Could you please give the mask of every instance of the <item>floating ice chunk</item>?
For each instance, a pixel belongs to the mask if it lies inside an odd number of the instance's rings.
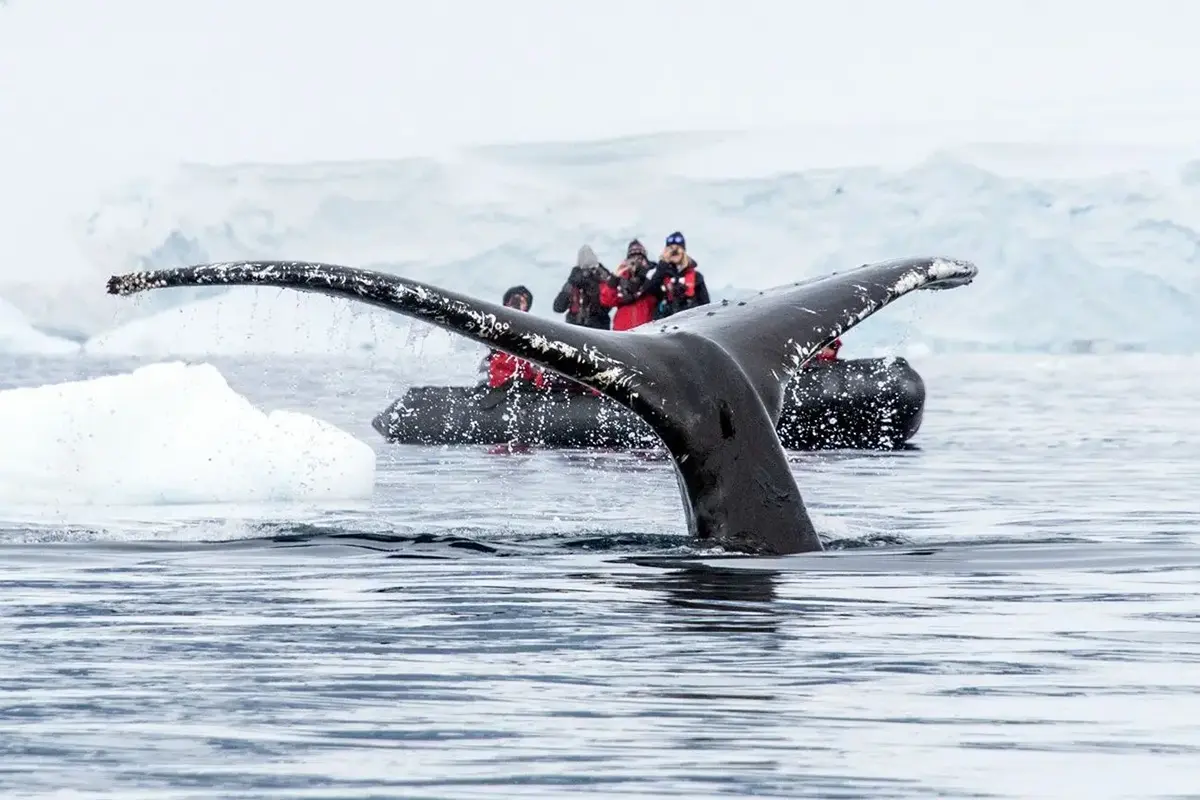
[[[284,411],[263,412],[231,388],[217,369],[207,364],[160,363],[118,375],[0,392],[0,503],[17,506],[44,505],[128,505],[329,500],[363,498],[373,493],[376,454],[367,444],[336,427],[306,414]]]

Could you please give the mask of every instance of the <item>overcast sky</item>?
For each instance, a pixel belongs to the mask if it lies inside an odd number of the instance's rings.
[[[288,161],[401,156],[469,142],[588,138],[671,129],[768,127],[832,119],[885,128],[896,120],[935,119],[1062,120],[1102,127],[1118,112],[1155,112],[1200,119],[1200,4],[1183,0],[691,0],[429,0],[9,0],[0,12],[0,208],[31,214],[69,203],[86,189],[175,161]]]

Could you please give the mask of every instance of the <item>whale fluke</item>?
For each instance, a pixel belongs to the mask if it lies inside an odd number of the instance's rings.
[[[843,273],[834,273],[759,292],[748,300],[706,306],[697,313],[675,315],[645,328],[655,328],[662,333],[689,331],[712,340],[734,356],[754,384],[774,422],[778,422],[785,386],[804,363],[829,343],[891,302],[916,289],[942,290],[970,284],[978,271],[971,262],[946,258],[911,258],[871,264]]]
[[[787,381],[815,352],[897,298],[915,290],[952,288],[970,283],[978,272],[971,262],[946,258],[926,257],[882,262],[762,292],[746,301],[705,305],[631,331],[613,332],[570,325],[389,274],[323,263],[296,261],[242,261],[131,273],[110,278],[107,292],[122,295],[178,286],[269,285],[350,298],[425,321],[535,363],[599,391],[637,413],[656,431],[672,458],[681,487],[689,531],[700,540],[712,540],[731,549],[767,554],[788,554],[822,549],[775,430]]]

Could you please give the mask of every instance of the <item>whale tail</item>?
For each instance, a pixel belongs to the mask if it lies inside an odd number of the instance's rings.
[[[978,271],[970,262],[936,256],[882,262],[765,291],[745,301],[705,305],[630,331],[613,332],[570,325],[389,274],[316,262],[288,261],[242,261],[131,273],[110,278],[107,292],[121,295],[178,286],[269,285],[346,297],[416,318],[537,364],[597,390],[631,409],[654,429],[673,458],[692,535],[743,551],[782,554],[819,550],[821,546],[775,430],[787,381],[821,348],[901,296],[920,289],[946,289],[971,283]]]

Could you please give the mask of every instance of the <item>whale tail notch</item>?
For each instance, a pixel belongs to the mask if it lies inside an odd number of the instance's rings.
[[[269,285],[349,298],[424,321],[537,364],[597,390],[634,411],[651,425],[670,452],[681,484],[689,530],[695,536],[751,552],[782,554],[822,549],[775,431],[786,383],[821,348],[896,299],[915,290],[952,288],[970,283],[978,271],[969,261],[927,257],[882,262],[761,292],[746,301],[701,306],[631,331],[613,332],[566,324],[394,275],[338,265],[299,261],[239,261],[132,273],[111,277],[107,289],[110,294],[127,295],[154,289],[187,286]]]

